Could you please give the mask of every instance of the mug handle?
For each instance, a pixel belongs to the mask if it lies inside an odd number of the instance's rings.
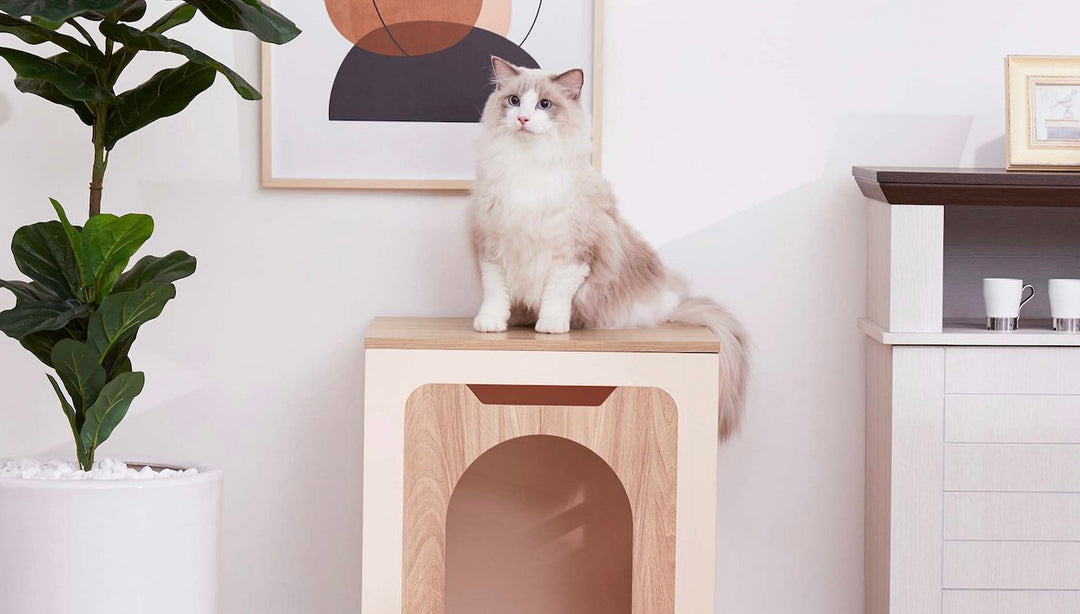
[[[1036,293],[1034,288],[1031,284],[1027,284],[1022,287],[1022,291],[1030,289],[1031,293],[1028,297],[1021,302],[1018,309],[1018,313],[1029,301],[1033,299]]]

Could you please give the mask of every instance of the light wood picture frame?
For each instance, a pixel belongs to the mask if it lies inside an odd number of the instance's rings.
[[[1027,56],[1009,55],[1005,61],[1006,85],[1006,148],[1007,170],[1042,170],[1080,171],[1080,57],[1068,56]]]
[[[397,85],[390,83],[385,92],[370,96],[371,81],[418,58],[438,58],[437,62],[455,61],[444,53],[465,48],[470,52],[466,84],[475,84],[478,69],[473,58],[479,53],[490,55],[505,49],[554,72],[581,66],[588,74],[582,102],[592,110],[593,163],[599,168],[601,153],[604,0],[545,3],[541,0],[473,0],[461,2],[463,19],[448,25],[446,36],[460,38],[463,25],[469,33],[457,43],[442,47],[447,41],[432,38],[431,21],[425,21],[425,30],[410,30],[409,16],[428,5],[407,0],[330,0],[314,3],[304,0],[273,0],[274,7],[290,15],[304,32],[288,50],[262,44],[261,183],[265,188],[314,188],[466,191],[472,187],[474,142],[480,125],[463,117],[462,103],[476,108],[477,87],[468,90],[470,101],[447,95],[445,106],[440,106],[438,92],[427,92],[414,100],[407,97],[426,74],[446,74],[445,67],[421,60],[411,82],[407,73]],[[379,20],[374,31],[365,12],[373,8]],[[582,40],[578,46],[565,44],[576,31]],[[395,94],[404,105],[387,104]],[[454,20],[451,9],[438,17]],[[426,54],[425,45],[438,50]],[[480,16],[468,12],[479,7]],[[426,121],[439,117],[450,121]]]

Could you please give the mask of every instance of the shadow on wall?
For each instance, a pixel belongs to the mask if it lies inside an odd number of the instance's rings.
[[[1002,136],[987,142],[975,149],[974,164],[977,167],[1003,167],[1005,163],[1006,136]]]
[[[668,266],[687,274],[696,293],[712,296],[731,307],[749,329],[754,346],[753,373],[743,434],[719,451],[717,603],[727,612],[829,612],[855,614],[862,611],[862,595],[850,587],[861,586],[863,569],[863,340],[855,325],[865,306],[865,216],[863,198],[850,175],[852,164],[958,166],[973,120],[967,116],[918,116],[852,115],[840,119],[821,178],[669,244],[661,250]],[[795,590],[779,592],[769,583],[782,576]]]

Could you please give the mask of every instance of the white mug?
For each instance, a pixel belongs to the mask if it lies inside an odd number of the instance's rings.
[[[1080,332],[1080,279],[1050,279],[1048,283],[1050,304],[1054,330],[1073,332]]]
[[[1021,279],[1003,278],[983,278],[983,293],[987,319],[987,330],[1016,330],[1020,309],[1035,296],[1035,289],[1029,284],[1025,285]],[[1030,290],[1031,294],[1024,300],[1023,295],[1025,290]]]

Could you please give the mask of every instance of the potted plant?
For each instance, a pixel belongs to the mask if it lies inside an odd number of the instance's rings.
[[[243,99],[258,100],[261,94],[229,67],[165,33],[201,15],[219,27],[250,32],[266,43],[283,44],[300,34],[295,24],[258,0],[187,0],[160,4],[168,11],[146,25],[147,0],[0,0],[0,32],[21,38],[20,48],[0,47],[0,56],[16,71],[15,88],[71,109],[91,130],[93,153],[88,218],[82,227],[71,222],[59,202],[51,201],[57,219],[18,228],[11,243],[15,263],[30,281],[0,281],[16,297],[15,307],[0,313],[0,328],[54,372],[47,375],[75,440],[75,462],[0,461],[0,612],[45,614],[148,613],[202,614],[216,611],[218,534],[222,479],[220,470],[205,466],[152,467],[94,460],[99,446],[107,440],[143,387],[144,374],[134,369],[128,354],[141,326],[158,316],[176,291],[173,283],[195,272],[196,260],[183,251],[144,257],[128,269],[129,262],[153,231],[153,219],[140,213],[120,216],[100,213],[108,156],[120,140],[156,121],[180,112],[222,74]],[[116,92],[118,79],[144,52],[165,52],[183,60],[182,65],[164,69],[129,91]],[[50,48],[40,55],[26,51],[40,46]]]

